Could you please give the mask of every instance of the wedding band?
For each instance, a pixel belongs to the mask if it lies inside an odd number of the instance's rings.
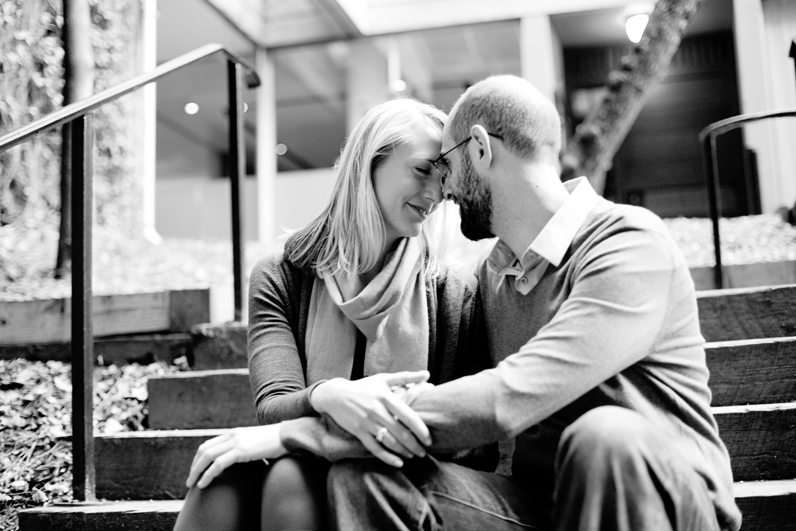
[[[375,440],[376,439],[378,443],[382,444],[385,436],[389,430],[385,427],[381,427],[377,432],[375,436]]]

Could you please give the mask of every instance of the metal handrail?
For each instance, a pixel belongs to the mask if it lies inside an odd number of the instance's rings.
[[[720,135],[743,126],[749,123],[763,120],[787,117],[796,117],[796,109],[783,109],[779,110],[745,114],[718,121],[704,128],[698,135],[699,140],[702,144],[703,164],[708,192],[710,215],[713,227],[714,253],[715,257],[714,274],[715,288],[723,288],[723,275],[719,227],[720,205],[718,165],[716,138]]]
[[[79,501],[91,501],[95,499],[95,481],[93,419],[93,366],[94,362],[91,302],[91,272],[93,153],[94,132],[92,111],[106,104],[178,70],[216,53],[226,55],[228,91],[229,155],[228,159],[231,188],[233,271],[235,321],[242,318],[242,295],[243,291],[241,189],[245,173],[242,82],[244,72],[250,89],[260,85],[260,81],[253,67],[241,57],[217,44],[209,44],[165,63],[150,72],[142,74],[90,97],[71,104],[38,120],[0,137],[0,153],[36,136],[62,125],[64,134],[69,140],[71,158],[72,228],[72,255],[73,263],[71,310],[72,415],[73,497]]]
[[[248,88],[255,88],[260,85],[259,77],[251,64],[237,54],[228,50],[219,44],[208,44],[162,64],[150,72],[139,75],[129,80],[84,99],[73,103],[63,108],[0,137],[0,153],[27,140],[86,114],[109,102],[119,98],[177,70],[217,53],[222,53],[231,61],[244,67]]]

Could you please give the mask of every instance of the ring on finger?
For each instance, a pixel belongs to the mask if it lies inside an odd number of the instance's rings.
[[[389,430],[385,427],[381,427],[377,432],[375,436],[376,441],[380,444],[382,444],[384,439]]]

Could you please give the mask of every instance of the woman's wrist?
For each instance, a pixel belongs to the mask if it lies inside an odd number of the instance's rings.
[[[337,382],[338,381],[342,380],[342,378],[335,378],[330,380],[324,380],[317,383],[310,389],[309,396],[309,402],[311,407],[319,414],[327,411],[327,402],[330,392]]]

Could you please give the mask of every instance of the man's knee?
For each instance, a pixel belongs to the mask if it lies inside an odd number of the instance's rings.
[[[612,406],[604,406],[592,410],[584,414],[564,431],[559,448],[559,465],[563,459],[593,463],[606,462],[618,459],[622,460],[633,459],[655,440],[654,430],[651,424],[637,412],[624,408]]]
[[[397,472],[395,468],[387,465],[376,459],[345,459],[332,464],[327,477],[327,488],[329,493],[344,493],[361,492],[369,488],[387,481]]]

